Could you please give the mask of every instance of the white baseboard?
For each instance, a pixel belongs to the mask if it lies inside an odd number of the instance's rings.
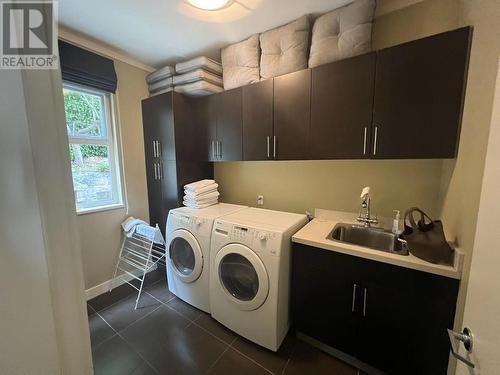
[[[108,292],[113,282],[113,287],[115,288],[126,283],[126,281],[130,281],[133,280],[133,277],[126,274],[118,276],[114,280],[112,279],[108,280],[102,283],[90,288],[85,291],[86,295],[87,301],[100,295]],[[147,273],[157,270],[158,266],[156,265]]]

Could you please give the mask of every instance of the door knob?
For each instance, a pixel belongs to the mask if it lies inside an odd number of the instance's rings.
[[[469,328],[464,328],[461,334],[448,329],[448,333],[450,341],[451,347],[451,352],[453,356],[464,363],[471,368],[475,368],[475,365],[468,359],[459,354],[459,346],[458,342],[462,342],[464,346],[468,353],[471,353],[473,349],[473,334]]]

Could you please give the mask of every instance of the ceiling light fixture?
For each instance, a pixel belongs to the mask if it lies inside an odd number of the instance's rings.
[[[233,1],[231,0],[187,0],[191,5],[197,8],[204,10],[211,10],[209,11],[218,10],[224,8],[230,5]]]

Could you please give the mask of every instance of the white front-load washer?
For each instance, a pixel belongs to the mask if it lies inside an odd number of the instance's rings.
[[[169,290],[175,295],[186,302],[205,312],[210,312],[209,293],[209,253],[213,223],[215,219],[247,208],[243,206],[220,203],[203,209],[195,209],[183,207],[170,210],[167,218],[166,235],[166,271]]]
[[[274,351],[278,350],[289,328],[289,299],[291,255],[291,236],[307,222],[307,217],[303,215],[262,209],[250,208],[216,219],[214,224],[210,254],[210,304],[212,316],[222,324],[244,337],[262,346]]]

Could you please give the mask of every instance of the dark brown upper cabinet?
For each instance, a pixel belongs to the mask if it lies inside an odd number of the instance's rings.
[[[274,81],[271,79],[243,87],[242,95],[243,99],[242,103],[243,117],[243,160],[265,160],[273,158],[273,113],[274,109],[273,100],[274,96],[273,92],[274,86]]]
[[[377,59],[371,157],[383,159],[434,158],[454,158],[457,154],[468,65],[472,28],[466,27],[382,50],[377,53]]]
[[[200,151],[204,158],[209,161],[216,161],[218,156],[217,151],[217,118],[216,95],[211,95],[198,98],[196,101],[196,105],[194,108],[198,128],[198,131],[192,134],[192,137],[197,137],[201,138],[202,149]]]
[[[199,137],[203,138],[203,152],[207,161],[225,161],[242,160],[242,88],[225,91],[219,94],[207,96],[197,99],[197,104],[193,109],[196,113],[198,125],[200,128],[198,132],[193,133],[193,137]]]
[[[306,69],[274,78],[274,134],[272,144],[273,158],[283,160],[294,160],[307,159],[308,155],[308,147],[311,101],[310,102],[311,86],[311,69]]]
[[[242,88],[225,91],[216,95],[217,130],[217,143],[216,148],[217,160],[224,161],[237,161],[242,160]]]
[[[149,211],[150,221],[152,225],[158,224],[164,234],[167,215],[169,210],[182,204],[183,192],[183,186],[187,183],[206,178],[213,178],[213,164],[206,161],[206,152],[200,151],[204,149],[205,143],[203,136],[203,132],[199,132],[199,126],[197,115],[202,112],[192,110],[198,106],[198,100],[177,93],[169,92],[142,100],[142,109],[146,171],[148,190]],[[200,127],[205,130],[205,125]]]
[[[370,53],[364,55],[332,63],[312,69],[311,106],[311,114],[309,154],[309,159],[355,159],[368,158],[370,154],[370,144],[375,73],[376,53]]]

